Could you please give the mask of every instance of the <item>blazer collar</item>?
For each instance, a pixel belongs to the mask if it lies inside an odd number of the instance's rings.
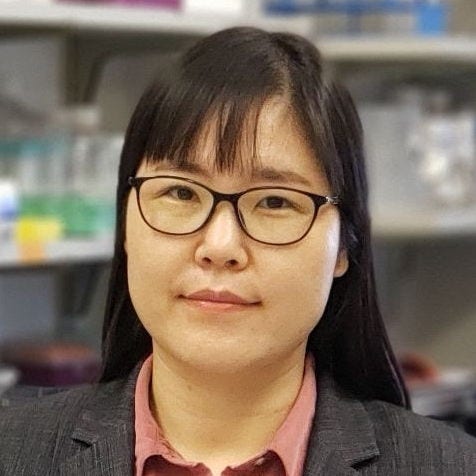
[[[361,401],[344,394],[330,375],[324,374],[318,376],[318,391],[317,408],[309,441],[303,476],[310,476],[324,475],[343,476],[357,475],[358,471],[352,467],[359,466],[379,456],[379,451],[372,422],[365,407]]]
[[[66,458],[59,463],[59,476],[83,475],[94,476],[111,476],[133,474],[134,464],[134,399],[135,385],[142,361],[135,368],[126,379],[97,385],[93,390],[92,396],[88,398],[74,425],[73,430],[70,436],[73,441],[74,455]]]

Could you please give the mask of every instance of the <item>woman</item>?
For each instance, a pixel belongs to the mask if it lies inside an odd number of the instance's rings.
[[[16,403],[14,398],[5,400],[2,416],[1,474],[136,475],[374,475],[476,475],[476,441],[461,431],[410,412],[408,396],[378,310],[373,273],[361,126],[348,93],[326,75],[316,48],[298,36],[236,27],[201,40],[170,66],[142,97],[128,127],[119,170],[116,241],[103,336],[104,365],[100,383]]]

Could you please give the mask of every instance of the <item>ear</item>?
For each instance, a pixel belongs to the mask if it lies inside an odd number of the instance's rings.
[[[339,277],[343,276],[346,272],[348,268],[349,265],[348,260],[348,254],[346,249],[342,247],[339,251],[336,261],[334,272],[334,277]]]

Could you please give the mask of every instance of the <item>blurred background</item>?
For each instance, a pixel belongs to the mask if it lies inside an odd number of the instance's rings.
[[[348,87],[357,103],[366,135],[376,267],[381,303],[388,329],[408,382],[415,411],[455,421],[476,434],[476,149],[476,5],[473,0],[112,0],[101,1],[1,0],[0,5],[0,392],[15,382],[31,385],[71,385],[90,380],[98,369],[102,317],[112,248],[116,173],[125,128],[136,101],[166,53],[173,52],[214,31],[234,25],[253,25],[269,30],[284,30],[301,34],[316,43],[329,66]]]

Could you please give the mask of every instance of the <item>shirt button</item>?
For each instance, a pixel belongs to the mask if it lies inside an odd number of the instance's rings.
[[[266,457],[262,456],[263,457],[258,458],[254,463],[255,466],[259,466],[263,465],[266,461]]]

